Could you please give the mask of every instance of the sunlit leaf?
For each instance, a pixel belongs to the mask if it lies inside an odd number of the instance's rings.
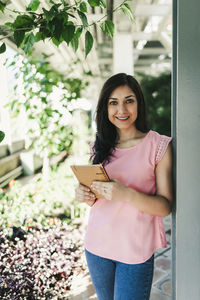
[[[37,32],[35,36],[35,42],[37,42],[43,39],[43,34],[41,32]]]
[[[36,11],[38,8],[40,4],[40,1],[38,0],[31,0],[31,1],[28,6],[27,9],[27,10]]]
[[[103,6],[101,7],[106,8],[107,7],[106,2],[105,0],[100,0],[100,6]]]
[[[88,4],[89,3],[91,7],[99,6],[100,4],[100,0],[88,0]]]
[[[100,27],[101,27],[101,28],[108,36],[113,37],[114,33],[114,25],[112,21],[108,19],[109,20],[106,20],[102,23]]]
[[[134,21],[133,13],[131,7],[130,8],[129,4],[125,3],[121,6],[121,8],[124,14],[128,16],[128,18],[132,21]]]
[[[84,27],[87,27],[88,25],[88,23],[87,18],[85,14],[78,10],[78,14],[81,20]]]
[[[61,42],[59,41],[54,37],[53,36],[52,41],[57,47],[59,46]]]
[[[83,27],[78,27],[75,34],[77,38],[79,38],[83,30]]]
[[[77,51],[78,47],[78,37],[75,35],[71,41],[72,42],[70,42],[75,53]]]

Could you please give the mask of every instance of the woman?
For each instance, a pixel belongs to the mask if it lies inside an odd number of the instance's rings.
[[[154,254],[156,249],[166,247],[166,240],[162,217],[168,215],[172,208],[172,181],[171,177],[172,161],[171,138],[151,130],[147,132],[144,97],[137,81],[132,76],[120,73],[113,76],[106,81],[103,87],[98,101],[96,118],[97,128],[96,140],[92,148],[92,161],[94,165],[102,162],[112,182],[93,182],[91,189],[101,194],[103,198],[95,199],[93,192],[83,185],[79,185],[76,190],[76,200],[90,204],[91,208],[88,226],[85,238],[85,252],[89,270],[95,290],[99,300],[149,300],[153,276]]]

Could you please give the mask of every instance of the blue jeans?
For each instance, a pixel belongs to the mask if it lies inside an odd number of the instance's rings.
[[[88,266],[93,285],[99,300],[149,300],[152,283],[154,266],[154,254],[150,259],[143,263],[139,264],[128,264],[105,258],[95,255],[89,252],[85,248],[85,253]]]

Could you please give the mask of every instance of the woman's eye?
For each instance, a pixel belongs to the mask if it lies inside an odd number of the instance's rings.
[[[133,103],[135,101],[133,99],[129,99],[125,102],[129,103]]]
[[[118,103],[115,101],[110,101],[109,104],[112,105],[116,105]]]

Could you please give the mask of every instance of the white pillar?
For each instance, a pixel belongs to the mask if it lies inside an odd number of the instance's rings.
[[[131,32],[130,33],[126,32],[116,32],[114,36],[113,45],[113,72],[114,74],[123,72],[129,74],[129,75],[133,75],[134,64],[133,53],[133,38]]]
[[[194,0],[174,0],[173,3],[173,98],[173,112],[174,120],[173,125],[174,145],[176,145],[176,155],[175,159],[176,165],[176,211],[173,212],[173,264],[173,300],[200,300],[200,286],[199,282],[200,274],[200,179],[200,156],[199,152],[200,146],[200,55],[199,47],[200,43],[200,28],[199,21],[200,1]]]

